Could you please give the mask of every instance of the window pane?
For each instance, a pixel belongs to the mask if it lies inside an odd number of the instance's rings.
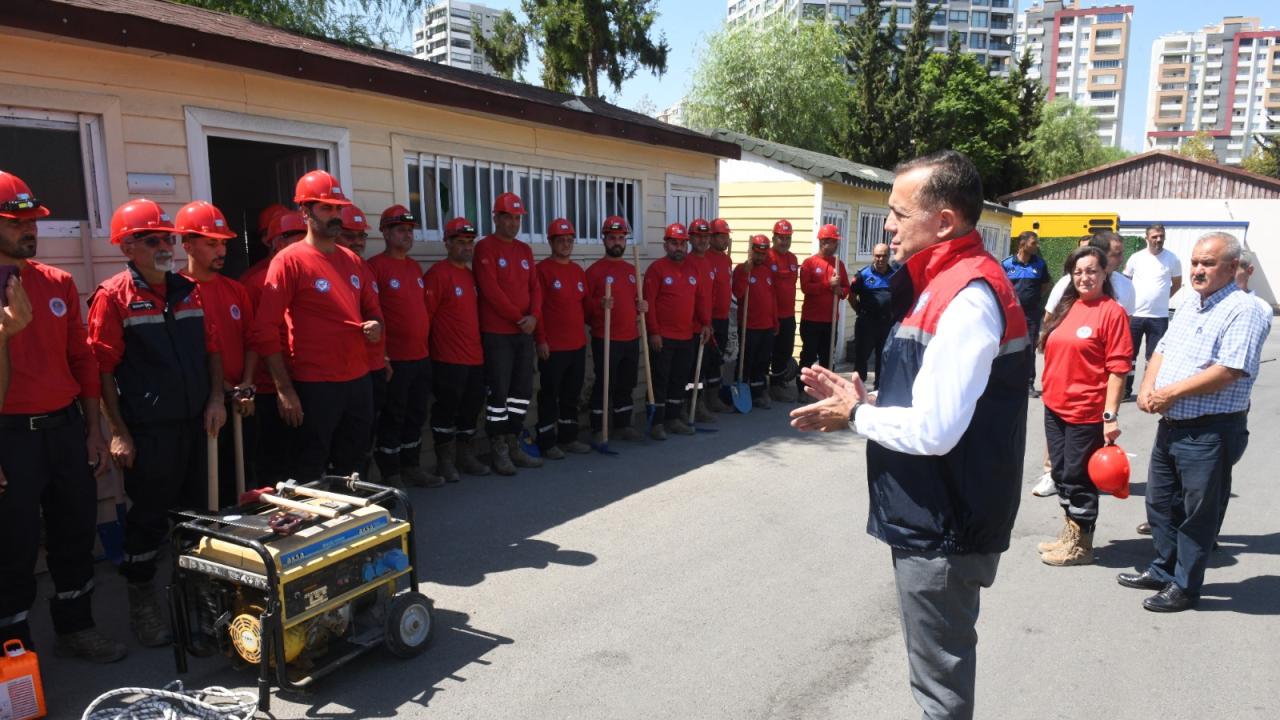
[[[481,166],[478,171],[480,184],[479,195],[479,210],[482,211],[492,208],[497,194],[492,187],[491,182],[491,170],[487,167]]]
[[[407,165],[408,195],[409,193],[409,207],[411,211],[416,212],[425,217],[425,209],[423,205],[423,201],[421,189],[421,169],[417,162],[410,161]]]
[[[575,217],[577,208],[576,195],[576,182],[571,178],[565,178],[563,186],[564,188],[564,207],[566,219]]]
[[[451,217],[457,212],[454,208],[453,172],[451,167],[440,167],[438,170],[439,182],[439,206],[441,214],[446,217]]]
[[[437,170],[434,164],[434,158],[432,158],[432,166],[423,165],[423,181],[425,190],[424,195],[427,200],[425,213],[422,214],[424,230],[440,230],[442,226],[440,219],[436,201],[438,194],[436,179]]]
[[[23,179],[31,189],[33,196],[44,204],[52,213],[47,220],[81,221],[89,219],[79,132],[75,129],[64,130],[0,125],[0,156],[3,160],[3,169]]]
[[[461,195],[465,216],[476,224],[481,235],[487,235],[485,220],[478,212],[479,206],[476,193],[476,170],[474,165],[462,165],[462,182]]]
[[[593,180],[588,183],[589,203],[589,211],[583,223],[577,227],[579,236],[590,238],[595,237],[595,232],[592,228],[598,228],[602,223],[603,217],[600,213],[600,180]]]
[[[578,226],[586,225],[589,205],[588,186],[586,179],[579,179],[577,182],[577,191],[578,195],[577,206],[577,217],[568,218]]]

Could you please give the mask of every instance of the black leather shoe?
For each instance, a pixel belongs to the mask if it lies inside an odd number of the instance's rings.
[[[1170,613],[1183,611],[1190,608],[1195,604],[1195,600],[1174,583],[1169,583],[1167,587],[1155,595],[1144,600],[1143,607],[1149,611]]]
[[[1136,531],[1138,534],[1150,536],[1152,532],[1150,524],[1147,522],[1142,522],[1136,527]]]
[[[1120,585],[1131,588],[1162,591],[1170,583],[1163,582],[1152,576],[1149,570],[1139,573],[1119,573],[1117,576],[1117,581]]]

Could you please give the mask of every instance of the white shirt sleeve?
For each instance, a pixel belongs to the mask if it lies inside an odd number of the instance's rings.
[[[1045,310],[1045,314],[1051,314],[1061,300],[1070,281],[1070,275],[1063,275],[1053,286],[1044,306]]]
[[[1127,260],[1122,272],[1123,275],[1132,279],[1134,275],[1134,269],[1135,261],[1134,259],[1138,253],[1133,254]]]
[[[937,329],[924,352],[921,368],[913,383],[911,407],[891,407],[861,406],[856,414],[855,425],[859,433],[891,450],[913,455],[944,455],[956,446],[971,422],[977,403],[989,380],[993,362],[999,351],[1004,319],[997,299],[985,281],[970,282],[950,303],[939,318]]]

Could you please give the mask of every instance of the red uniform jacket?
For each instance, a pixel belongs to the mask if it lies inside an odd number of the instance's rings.
[[[797,277],[799,273],[798,259],[792,252],[780,252],[774,249],[770,249],[768,255],[768,263],[771,270],[774,274],[774,288],[776,295],[777,314],[779,318],[794,317],[797,289]]]
[[[726,253],[711,249],[705,256],[709,261],[713,280],[711,317],[716,320],[727,320],[729,316],[731,303],[731,279],[733,268],[732,261]]]
[[[690,340],[697,329],[696,308],[698,303],[697,274],[696,268],[686,260],[678,263],[664,257],[653,262],[644,275],[644,295],[649,307],[646,317],[647,333],[675,340]]]
[[[801,314],[801,320],[828,324],[832,323],[832,300],[837,292],[841,300],[848,297],[850,289],[849,279],[845,265],[834,257],[828,258],[819,253],[805,260],[800,269],[800,286],[804,296]],[[830,286],[831,275],[835,264],[838,264],[839,284],[834,294]]]
[[[490,234],[476,243],[473,264],[475,281],[480,293],[480,325],[482,332],[501,334],[518,334],[522,332],[516,324],[524,317],[530,315],[537,317],[541,308],[541,290],[534,267],[533,255],[529,246],[519,240],[506,241]]]
[[[733,293],[738,302],[738,321],[742,323],[742,307],[749,287],[750,299],[746,302],[748,315],[745,327],[749,329],[763,329],[777,331],[779,326],[776,308],[776,293],[774,289],[774,275],[768,264],[752,266],[745,262],[736,268],[733,275]],[[747,268],[751,268],[749,277]]]
[[[591,327],[592,337],[603,338],[605,313],[603,306],[606,284],[612,284],[611,296],[613,301],[610,323],[610,339],[617,341],[631,341],[638,337],[637,317],[638,290],[636,269],[632,264],[620,259],[602,258],[591,265],[586,272],[588,291],[587,317]]]
[[[209,282],[197,282],[207,318],[212,317],[219,333],[224,382],[237,386],[243,379],[246,350],[251,349],[258,350],[251,343],[254,313],[251,300],[244,285],[221,274],[216,274]],[[194,280],[184,272],[184,276]]]
[[[550,350],[556,352],[577,350],[586,346],[585,319],[587,297],[586,274],[577,262],[560,263],[549,257],[537,263],[536,270],[541,285],[542,307],[535,333],[537,343],[549,345]]]
[[[95,403],[101,394],[98,365],[89,348],[86,329],[82,319],[78,292],[71,275],[60,269],[28,259],[20,272],[20,279],[32,305],[33,320],[22,332],[8,340],[11,380],[7,395],[0,399],[4,414],[38,415],[51,413],[66,407],[79,396]]]
[[[377,342],[371,343],[366,342],[365,346],[368,363],[368,368],[371,373],[386,370],[386,330],[384,317],[382,334]],[[380,288],[372,270],[367,262],[357,256],[360,266],[362,286],[370,286],[377,297],[378,309],[381,313]]]
[[[411,258],[398,259],[386,254],[380,254],[370,259],[367,263],[374,275],[379,293],[379,300],[386,325],[384,331],[386,356],[393,361],[417,361],[429,356],[428,342],[430,321],[425,302],[425,282],[420,264]]]
[[[240,276],[239,281],[246,291],[254,311],[256,327],[257,308],[260,307],[261,297],[270,263],[271,257],[263,259],[252,265]],[[275,394],[276,390],[265,362],[260,359],[256,367],[254,377],[255,391],[260,394]],[[287,331],[282,329],[280,339],[280,347],[287,346]],[[256,328],[251,328],[251,334],[256,333]]]
[[[446,259],[434,264],[425,275],[425,302],[428,315],[432,318],[429,341],[431,358],[437,362],[474,366],[483,364],[483,353],[480,335],[477,289],[474,277],[469,268],[455,266]]]
[[[685,262],[690,264],[696,269],[698,280],[698,297],[695,311],[696,331],[700,331],[703,326],[710,326],[711,320],[711,310],[714,299],[714,277],[710,258],[706,256],[699,256],[690,252],[686,257]]]

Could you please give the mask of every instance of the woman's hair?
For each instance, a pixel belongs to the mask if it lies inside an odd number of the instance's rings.
[[[1097,262],[1099,269],[1103,276],[1102,290],[1107,296],[1114,297],[1114,292],[1107,271],[1107,257],[1105,252],[1093,245],[1085,245],[1072,251],[1063,264],[1064,275],[1071,276],[1079,260],[1085,257],[1093,257]],[[1036,348],[1043,354],[1047,338],[1065,318],[1079,296],[1072,279],[1068,283],[1060,300],[1042,329]]]

